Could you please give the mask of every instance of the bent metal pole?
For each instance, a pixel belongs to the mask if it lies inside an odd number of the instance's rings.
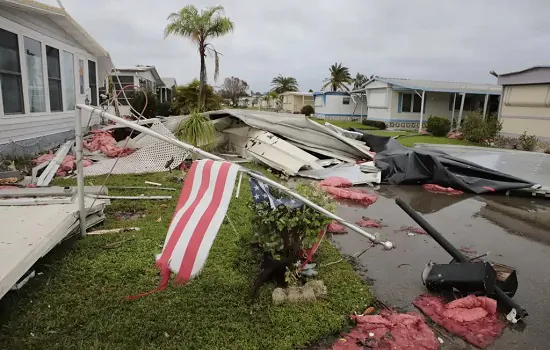
[[[312,202],[308,199],[294,192],[282,185],[258,173],[239,165],[239,171],[246,173],[250,176],[270,185],[311,207],[330,218],[337,221],[346,227],[375,243],[381,244],[384,248],[388,250],[393,248],[393,244],[389,241],[380,241],[378,235],[371,234],[363,230],[359,227],[345,220],[322,207]],[[97,114],[102,117],[161,140],[185,150],[195,153],[205,158],[221,161],[226,161],[225,159],[183,142],[160,134],[148,128],[127,120],[115,116],[102,110],[87,105],[77,104],[77,109]],[[82,190],[79,196],[84,195]]]

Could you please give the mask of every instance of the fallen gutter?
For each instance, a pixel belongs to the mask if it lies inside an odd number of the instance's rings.
[[[389,241],[381,241],[378,234],[373,235],[363,230],[354,224],[349,222],[334,214],[324,208],[319,206],[308,199],[296,193],[284,186],[258,173],[239,165],[241,171],[275,188],[313,208],[330,218],[337,221],[346,227],[364,237],[375,243],[381,244],[384,248],[389,250],[393,248],[393,243]],[[167,137],[147,128],[125,120],[104,111],[100,111],[90,106],[79,104],[75,107],[79,109],[98,114],[101,117],[126,125],[131,128],[178,147],[184,150],[192,152],[205,158],[220,161],[226,161],[222,158],[201,149],[172,138]],[[83,176],[78,176],[79,188],[83,188],[84,182]],[[86,231],[85,227],[81,227],[81,233],[84,237]],[[77,149],[80,147],[78,143],[82,136],[77,137]],[[82,157],[77,156],[77,160],[82,163]],[[84,198],[84,193],[79,193],[80,198]],[[83,166],[79,166],[79,170],[83,170]],[[77,121],[79,114],[77,112]]]

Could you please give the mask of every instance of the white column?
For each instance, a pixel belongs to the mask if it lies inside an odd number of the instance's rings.
[[[454,118],[455,114],[456,98],[457,93],[454,93],[454,96],[452,106],[451,123],[451,131],[453,130]]]
[[[488,106],[489,94],[486,94],[485,97],[483,112],[483,118],[485,121],[486,117],[487,109]]]
[[[82,121],[82,108],[76,108],[75,115],[76,113],[75,124],[76,157],[77,173],[77,189],[78,197],[79,219],[80,233],[82,238],[86,236],[86,220],[84,190],[83,158],[83,154]],[[92,118],[93,116],[93,110],[89,117]]]
[[[464,105],[465,101],[466,94],[465,92],[461,94],[462,98],[461,103],[459,114],[459,117],[457,123],[457,129],[459,129],[461,128],[461,124],[463,112]]]
[[[423,131],[422,130],[422,126],[424,113],[424,108],[425,102],[424,104],[425,96],[425,91],[423,91],[421,97],[421,110],[420,115],[419,132]]]

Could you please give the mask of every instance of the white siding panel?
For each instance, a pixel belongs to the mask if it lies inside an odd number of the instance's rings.
[[[12,21],[30,29],[64,43],[78,48],[82,50],[85,50],[77,41],[54,22],[46,16],[36,14],[5,6],[0,6],[0,17],[4,17]]]
[[[387,90],[385,88],[382,88],[378,89],[369,89],[368,91],[367,98],[369,107],[378,108],[387,108],[388,104]]]

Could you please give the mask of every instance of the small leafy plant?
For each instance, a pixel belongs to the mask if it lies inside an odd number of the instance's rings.
[[[388,127],[387,126],[385,122],[372,120],[365,119],[362,123],[363,125],[368,126],[374,127],[380,130],[384,130]]]
[[[495,115],[488,116],[485,121],[482,114],[479,110],[478,112],[474,112],[468,115],[464,120],[460,130],[467,141],[478,143],[486,143],[491,141],[496,138],[502,128],[502,124]]]
[[[314,114],[315,112],[314,107],[310,105],[306,105],[301,108],[301,114],[304,114],[306,116],[310,116]]]
[[[274,259],[281,260],[279,259],[295,256],[302,249],[310,249],[315,242],[320,231],[326,227],[332,220],[314,209],[304,205],[300,208],[294,209],[282,205],[273,210],[267,203],[255,203],[251,202],[249,206],[253,213],[253,224],[256,230],[255,238],[256,242],[264,252],[272,255]],[[335,204],[325,191],[311,184],[297,184],[296,191],[303,196],[330,211],[335,211]],[[273,190],[272,193],[278,197],[285,197]]]
[[[534,151],[538,145],[539,143],[539,139],[534,135],[527,135],[526,131],[525,130],[523,134],[519,136],[518,141],[519,139],[519,146],[521,150],[528,151]]]
[[[201,148],[206,150],[213,149],[215,137],[215,128],[211,121],[197,110],[195,110],[190,116],[181,122],[175,134],[180,140]]]
[[[449,119],[444,117],[434,116],[430,116],[427,121],[426,126],[427,131],[433,135],[439,137],[446,136],[449,132],[451,128],[451,124]]]

